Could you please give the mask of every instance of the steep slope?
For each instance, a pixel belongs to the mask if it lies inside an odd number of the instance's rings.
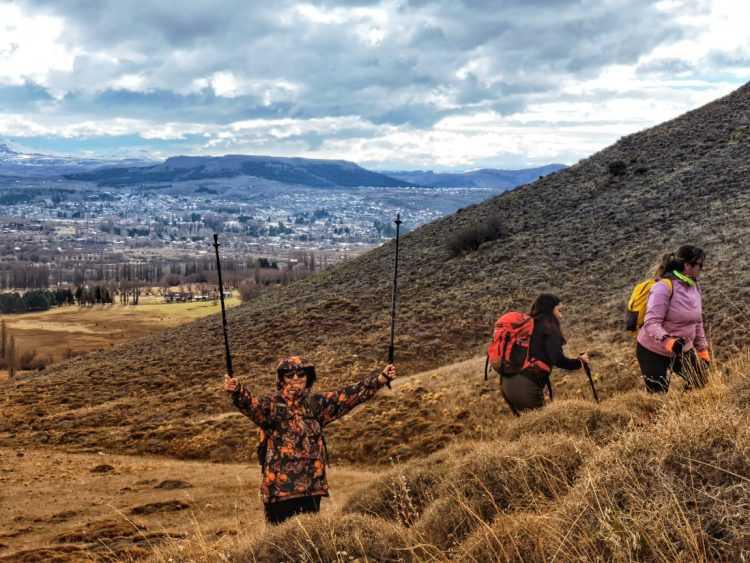
[[[175,182],[216,178],[230,178],[240,176],[247,176],[269,180],[286,184],[314,187],[354,187],[358,186],[401,187],[412,185],[410,183],[367,170],[349,161],[238,155],[227,155],[222,157],[186,156],[171,157],[161,164],[147,167],[116,167],[77,174],[66,175],[67,179],[97,182],[101,185],[114,186],[131,185],[146,182]]]
[[[497,313],[510,307],[526,309],[535,295],[544,290],[561,294],[566,305],[565,329],[571,354],[586,347],[595,351],[602,396],[640,386],[632,361],[632,340],[621,331],[624,304],[632,282],[644,276],[662,253],[688,241],[702,245],[708,252],[703,287],[709,332],[718,355],[726,355],[748,341],[745,328],[750,281],[746,226],[750,217],[750,127],[750,86],[662,125],[630,136],[572,167],[411,232],[402,240],[397,356],[402,375],[480,354]],[[212,317],[105,353],[94,354],[61,365],[52,372],[3,386],[0,445],[46,443],[72,448],[107,448],[122,452],[149,452],[220,459],[249,457],[254,439],[250,428],[223,414],[232,409],[219,389],[223,363],[219,320]],[[377,368],[386,357],[393,244],[388,244],[340,267],[262,297],[228,313],[238,371],[258,392],[271,388],[275,358],[287,352],[303,352],[319,366],[322,387],[330,387]],[[382,461],[434,451],[454,436],[480,436],[502,404],[494,386],[477,389],[478,381],[455,382],[447,372],[440,381],[442,397],[425,397],[426,391],[383,393],[350,419],[334,427],[328,444],[339,459]],[[505,238],[482,245],[477,252],[453,258],[445,245],[456,232],[498,218],[505,224]],[[581,377],[569,376],[560,396],[578,396],[584,388]],[[462,408],[446,412],[443,402],[448,396]]]

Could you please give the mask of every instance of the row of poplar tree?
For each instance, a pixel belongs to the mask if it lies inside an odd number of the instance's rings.
[[[0,313],[7,314],[44,311],[53,307],[67,305],[91,306],[97,304],[113,304],[116,298],[121,304],[138,304],[138,298],[140,294],[140,288],[130,288],[117,291],[104,286],[83,287],[79,286],[73,290],[69,288],[49,290],[49,289],[32,290],[22,293],[14,292],[0,293]]]

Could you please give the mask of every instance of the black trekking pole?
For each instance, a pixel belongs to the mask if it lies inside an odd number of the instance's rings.
[[[233,376],[233,371],[231,355],[229,343],[226,314],[225,309],[223,284],[221,270],[219,251],[218,233],[213,235],[216,258],[218,280],[222,318],[223,333],[224,339],[227,374],[231,377]]]
[[[587,362],[582,360],[582,363],[590,384],[593,394],[595,401],[599,404],[599,399],[593,380],[590,367]]]
[[[394,266],[394,275],[392,292],[391,315],[390,340],[388,355],[388,363],[393,365],[395,358],[395,351],[394,342],[395,334],[396,312],[398,285],[397,287],[398,273],[399,247],[399,241],[400,225],[402,222],[400,219],[400,212],[394,222],[396,226],[395,253]],[[391,388],[390,381],[388,381],[387,385],[389,389]]]

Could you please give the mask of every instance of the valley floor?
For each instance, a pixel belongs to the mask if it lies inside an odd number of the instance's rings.
[[[42,449],[16,449],[0,448],[0,561],[40,561],[117,560],[145,555],[162,545],[178,549],[181,542],[211,546],[210,550],[233,549],[233,537],[240,535],[244,541],[265,529],[258,491],[260,470],[253,464],[221,464],[172,460],[165,458],[113,455],[102,452],[78,454]],[[339,509],[351,494],[373,479],[376,474],[370,471],[334,466],[330,473],[332,497],[323,503],[323,514]]]
[[[167,328],[172,328],[220,311],[220,304],[211,302],[163,303],[163,298],[157,295],[143,295],[138,306],[116,304],[87,307],[71,306],[56,307],[44,312],[0,315],[6,326],[9,335],[15,338],[19,356],[33,352],[38,361],[46,365],[77,355],[108,348],[159,332]],[[237,296],[226,300],[226,307],[231,308],[242,303]],[[5,372],[0,372],[0,381],[4,378]]]

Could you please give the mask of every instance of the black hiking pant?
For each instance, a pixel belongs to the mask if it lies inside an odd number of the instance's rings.
[[[669,373],[670,367],[673,372],[686,381],[686,388],[700,388],[705,386],[708,374],[706,365],[697,355],[695,348],[673,357],[655,353],[645,348],[639,343],[636,350],[636,355],[648,391],[654,393],[666,393],[669,388]]]
[[[320,509],[321,496],[306,496],[277,502],[265,503],[265,513],[266,521],[270,524],[279,524],[296,515],[306,513],[318,513]]]
[[[510,376],[502,376],[501,379],[502,390],[505,398],[511,407],[515,414],[528,410],[538,409],[544,407],[544,390],[549,381],[549,376],[523,371],[521,373]]]

